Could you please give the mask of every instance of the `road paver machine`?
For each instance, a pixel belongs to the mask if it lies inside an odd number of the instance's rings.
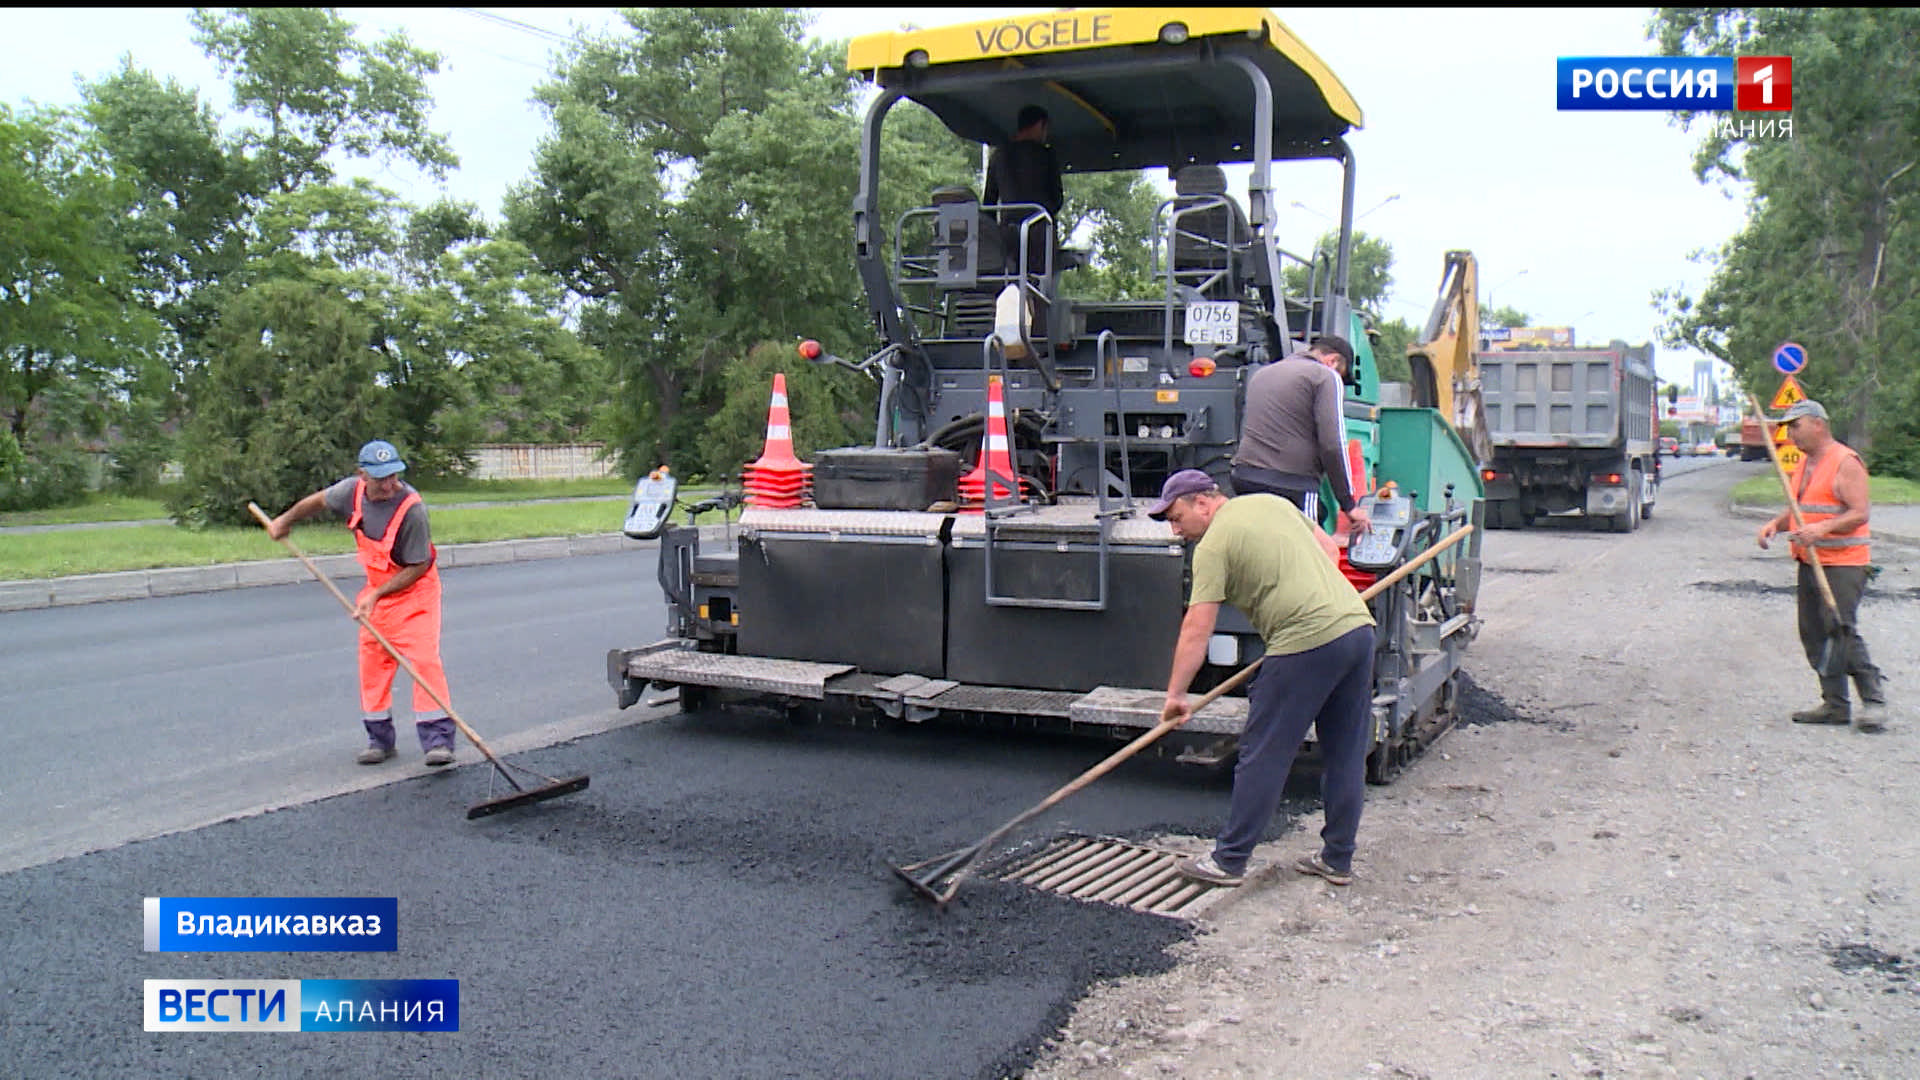
[[[1130,738],[1156,722],[1184,602],[1189,555],[1167,526],[1143,512],[1170,472],[1196,467],[1227,483],[1250,374],[1326,333],[1347,337],[1358,355],[1346,387],[1345,426],[1356,490],[1366,490],[1374,530],[1341,552],[1342,568],[1360,588],[1484,513],[1477,461],[1439,408],[1385,406],[1363,318],[1347,300],[1356,174],[1346,136],[1362,113],[1335,75],[1271,13],[1260,9],[1079,9],[1046,15],[872,35],[851,42],[848,65],[878,88],[862,120],[852,251],[882,344],[863,364],[881,386],[873,444],[816,454],[811,502],[792,508],[747,507],[725,544],[663,522],[670,487],[637,497],[634,516],[660,532],[659,579],[669,607],[666,639],[609,653],[607,674],[623,708],[640,700],[649,685],[677,689],[688,709],[743,695],[796,708],[833,704],[860,716],[912,721],[959,717]],[[1155,296],[1091,299],[1061,293],[1060,275],[1082,257],[1040,204],[986,205],[972,188],[939,188],[892,220],[882,219],[881,129],[889,113],[904,104],[929,110],[957,136],[989,146],[1006,142],[1022,105],[1041,104],[1051,116],[1051,148],[1065,173],[1165,169],[1173,190],[1158,207],[1153,237]],[[1371,602],[1379,624],[1371,778],[1383,782],[1451,722],[1464,651],[1476,632],[1479,530]],[[1339,239],[1334,249],[1292,253],[1276,237],[1274,173],[1313,160],[1339,166]],[[1227,696],[1165,740],[1191,761],[1224,761],[1245,721],[1245,698]],[[1231,609],[1224,609],[1196,690],[1204,690],[1261,653],[1259,636]],[[968,507],[962,473],[979,472],[993,384],[1004,403],[1011,476],[988,475]],[[1226,166],[1245,167],[1244,199],[1231,192]],[[1290,296],[1286,268],[1310,286]],[[1331,497],[1322,527],[1337,532]]]

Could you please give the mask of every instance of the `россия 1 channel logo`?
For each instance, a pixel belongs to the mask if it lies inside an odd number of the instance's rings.
[[[1559,57],[1557,72],[1557,110],[1629,110],[1789,112],[1793,105],[1792,58],[1786,56],[1744,57]]]

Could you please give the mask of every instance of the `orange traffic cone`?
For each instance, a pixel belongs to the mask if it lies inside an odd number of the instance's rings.
[[[988,376],[988,411],[980,461],[972,471],[958,481],[961,513],[983,513],[989,472],[994,477],[992,498],[996,501],[1018,498],[1019,492],[1008,484],[1017,484],[1010,447],[1001,380],[999,376]]]
[[[778,509],[797,508],[803,504],[811,477],[811,466],[797,459],[793,446],[784,374],[777,372],[774,376],[765,443],[761,457],[743,468],[742,480],[748,506]]]

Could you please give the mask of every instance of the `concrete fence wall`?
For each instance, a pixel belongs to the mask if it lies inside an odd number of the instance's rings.
[[[604,443],[557,445],[484,445],[473,448],[477,466],[470,475],[474,479],[583,479],[617,476],[615,460],[610,456],[603,459]]]
[[[611,455],[601,461],[604,443],[553,445],[507,444],[478,446],[474,448],[476,467],[471,475],[472,479],[593,479],[617,476],[617,463]],[[93,455],[96,460],[90,463],[91,489],[98,490],[103,482],[107,454]],[[162,482],[176,482],[183,478],[183,470],[177,462],[162,467]]]

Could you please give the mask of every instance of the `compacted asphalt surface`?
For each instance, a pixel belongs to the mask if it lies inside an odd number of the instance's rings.
[[[207,597],[166,598],[0,617],[10,643],[56,626],[78,643],[154,620],[181,661],[144,672],[171,692],[144,702],[123,667],[102,672],[91,689],[134,731],[146,720],[187,735],[204,707],[235,730],[190,744],[172,781],[139,781],[157,751],[140,739],[70,740],[0,765],[0,795],[27,818],[8,825],[18,838],[52,830],[91,801],[179,804],[178,821],[236,812],[248,815],[162,836],[126,812],[88,827],[84,855],[17,847],[15,869],[0,875],[0,1043],[9,1048],[1,1073],[24,1076],[684,1076],[987,1077],[1019,1071],[1091,981],[1166,968],[1167,946],[1193,931],[1178,921],[1070,901],[976,877],[943,912],[912,896],[886,869],[972,843],[1113,750],[1113,742],[936,728],[796,725],[766,709],[683,715],[639,708],[593,720],[602,730],[514,757],[551,775],[591,774],[588,791],[470,823],[464,809],[488,794],[492,770],[463,742],[459,767],[431,775],[418,769],[417,747],[378,771],[345,764],[356,744],[337,713],[351,698],[350,636],[317,621],[312,644],[278,620],[324,616],[329,599],[305,588],[275,587],[230,593],[231,613]],[[586,642],[517,628],[508,614],[517,592],[537,626],[559,619],[553,599],[600,591],[611,608],[629,585],[607,586],[608,560],[575,559],[477,570],[457,590],[473,603],[484,590],[505,656],[490,663],[470,638],[447,649],[455,691],[479,715],[565,716],[613,710],[599,671],[603,649],[652,641],[650,621],[608,612]],[[142,1030],[143,979],[459,979],[459,1033],[206,1035]],[[397,953],[144,953],[141,899],[154,896],[397,897]],[[1165,831],[1211,835],[1225,811],[1228,779],[1155,758],[1130,763],[1016,834],[1036,846],[1067,832],[1139,837]],[[319,728],[295,754],[259,756],[256,725],[230,711],[254,689],[258,656],[270,653],[288,681],[268,727],[288,708]],[[58,735],[60,717],[101,730],[108,717],[60,704],[88,680],[41,670],[9,675],[30,686],[35,726]],[[309,785],[317,768],[333,791],[260,814],[245,811],[253,796],[206,790],[200,777],[244,772],[256,782]],[[56,758],[92,796],[45,791]],[[357,790],[347,787],[395,766],[394,782]],[[458,579],[449,573],[449,635]]]

